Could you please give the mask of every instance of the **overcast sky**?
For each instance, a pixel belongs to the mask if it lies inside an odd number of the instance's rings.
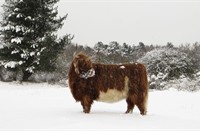
[[[66,21],[65,25],[60,33],[68,33],[75,34],[74,42],[76,42],[80,44],[93,45],[99,41],[101,41],[104,43],[108,43],[112,41],[117,41],[121,43],[125,42],[129,44],[133,44],[137,45],[140,41],[146,44],[166,44],[167,42],[171,42],[175,45],[179,45],[182,43],[193,43],[196,41],[200,41],[200,2],[190,1],[179,1],[175,2],[163,1],[125,1],[127,2],[119,1],[114,1],[110,2],[104,1],[99,1],[95,2],[89,1],[82,2],[67,1],[61,0],[59,4],[59,10],[60,14],[68,13],[68,17]]]
[[[125,42],[132,45],[133,44],[137,45],[140,42],[144,42],[144,44],[149,44],[166,45],[167,42],[171,42],[175,45],[179,45],[183,43],[193,43],[197,41],[200,42],[200,0],[191,1],[183,0],[178,1],[174,0],[160,0],[156,1],[148,0],[137,0],[139,1],[134,0],[130,1],[124,0],[113,0],[115,1],[107,0],[92,0],[88,1],[84,0],[61,0],[58,4],[59,10],[59,15],[63,15],[68,13],[68,18],[66,19],[65,24],[62,29],[58,32],[60,36],[68,33],[76,35],[73,42],[79,44],[92,46],[99,41],[101,41],[106,44],[112,41],[116,41],[121,44]],[[2,4],[3,0],[0,0]]]

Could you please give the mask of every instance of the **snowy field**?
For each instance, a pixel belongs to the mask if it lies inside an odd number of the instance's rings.
[[[122,101],[114,104],[95,102],[92,107],[91,114],[86,114],[82,113],[82,108],[80,104],[75,102],[70,93],[69,88],[64,88],[58,85],[38,84],[25,83],[21,84],[13,83],[6,83],[0,82],[0,130],[94,130],[133,130],[178,130],[200,130],[200,92],[189,93],[191,92],[176,91],[175,89],[170,89],[166,91],[150,91],[149,95],[148,110],[148,116],[141,116],[137,108],[134,109],[133,114],[124,114],[126,107],[126,102]]]

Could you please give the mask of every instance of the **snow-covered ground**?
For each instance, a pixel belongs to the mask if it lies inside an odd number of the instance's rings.
[[[99,102],[95,102],[92,107],[91,114],[86,114],[82,113],[82,108],[80,104],[75,102],[68,88],[64,88],[58,85],[38,84],[25,83],[21,84],[13,83],[6,83],[0,82],[0,130],[29,130],[27,129],[36,130],[104,130],[102,129],[111,130],[131,130],[135,129],[140,130],[178,130],[176,129],[185,130],[194,130],[192,129],[200,130],[200,92],[189,92],[177,91],[174,89],[170,89],[166,91],[150,91],[149,95],[148,110],[148,116],[141,116],[137,108],[134,109],[133,114],[124,114],[126,107],[126,102],[124,101],[112,104],[103,103]]]

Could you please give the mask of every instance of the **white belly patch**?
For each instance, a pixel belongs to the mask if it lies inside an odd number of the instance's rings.
[[[124,89],[121,91],[120,91],[116,89],[108,89],[107,92],[100,92],[99,98],[96,100],[98,101],[110,103],[118,102],[119,101],[127,98],[128,90],[128,84],[129,80],[128,77],[125,77],[124,82]]]

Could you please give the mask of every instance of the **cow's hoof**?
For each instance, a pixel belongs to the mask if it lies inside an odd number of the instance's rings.
[[[128,110],[124,113],[127,114],[132,114],[133,111],[132,110]]]
[[[147,115],[147,111],[139,113],[144,116],[145,115]]]
[[[87,114],[89,114],[91,112],[89,111],[84,110],[83,112]]]

